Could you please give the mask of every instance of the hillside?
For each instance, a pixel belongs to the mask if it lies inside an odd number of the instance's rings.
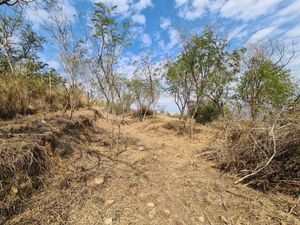
[[[246,187],[241,184],[233,185],[237,178],[221,172],[214,168],[214,163],[207,160],[209,146],[215,141],[213,127],[197,125],[194,140],[178,134],[170,125],[178,119],[160,115],[155,119],[149,118],[142,122],[135,118],[126,117],[122,126],[117,149],[110,149],[110,124],[99,110],[81,110],[76,112],[73,120],[66,119],[61,113],[40,114],[11,121],[0,121],[0,155],[1,159],[0,170],[1,183],[0,190],[0,224],[123,224],[155,225],[232,224],[299,224],[299,206],[293,198],[282,194],[268,194]]]

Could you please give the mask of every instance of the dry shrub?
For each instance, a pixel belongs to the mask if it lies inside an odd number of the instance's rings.
[[[247,123],[238,123],[227,126],[226,131],[219,133],[224,137],[222,145],[216,150],[216,158],[218,162],[218,167],[223,170],[238,173],[242,178],[237,182],[242,182],[263,190],[269,190],[278,191],[290,194],[299,194],[300,186],[300,122],[298,118],[291,119],[282,115],[279,119],[272,123],[271,121],[254,125]]]
[[[134,112],[134,116],[136,117],[143,118],[143,116],[152,116],[154,114],[153,110],[149,109],[145,107],[144,107],[140,109],[139,109]]]
[[[27,115],[34,114],[41,111],[44,112],[51,111],[55,111],[70,108],[70,96],[69,89],[65,88],[63,83],[57,84],[51,86],[51,91],[48,83],[46,80],[20,75],[0,74],[0,118],[6,119],[10,119],[14,118],[18,115]],[[75,108],[80,108],[85,107],[88,103],[88,99],[80,89],[76,89],[74,94]]]
[[[12,215],[19,212],[21,208],[22,201],[31,195],[35,190],[39,190],[43,185],[41,177],[50,167],[50,160],[46,148],[42,147],[39,143],[27,140],[15,140],[14,143],[3,144],[0,149],[0,178],[1,182],[0,191],[0,221],[11,216]]]
[[[23,115],[27,115],[36,113],[40,110],[45,110],[53,107],[57,108],[61,108],[61,100],[64,100],[59,97],[63,93],[54,93],[51,97],[47,88],[44,83],[40,82],[34,82],[28,78],[24,76],[16,76],[9,75],[5,76],[0,76],[0,118],[10,119],[15,117],[19,114]]]

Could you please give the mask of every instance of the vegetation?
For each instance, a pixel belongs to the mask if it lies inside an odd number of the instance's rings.
[[[190,139],[205,126],[210,126],[215,133],[212,146],[216,163],[221,170],[235,172],[241,177],[235,183],[242,182],[265,191],[274,190],[294,195],[299,192],[299,164],[300,134],[299,113],[300,93],[299,86],[288,66],[295,55],[295,51],[287,52],[285,42],[272,40],[249,44],[243,48],[235,48],[211,26],[206,26],[202,32],[190,34],[190,38],[183,40],[180,51],[165,63],[165,59],[157,58],[150,51],[146,51],[131,65],[134,69],[129,73],[123,70],[121,60],[133,40],[133,30],[129,21],[117,15],[117,6],[95,2],[90,22],[83,32],[76,30],[74,22],[80,15],[69,16],[65,14],[63,7],[55,0],[42,3],[49,17],[49,22],[44,24],[40,33],[27,21],[24,10],[29,2],[21,0],[4,0],[0,4],[8,9],[0,11],[0,119],[12,119],[41,112],[61,111],[66,118],[55,121],[55,125],[61,127],[58,131],[49,127],[45,131],[54,133],[49,138],[55,137],[55,142],[46,142],[38,136],[31,136],[31,129],[25,134],[37,147],[24,145],[17,157],[26,164],[18,163],[17,168],[13,163],[15,155],[9,152],[17,150],[18,146],[11,148],[7,145],[0,153],[7,162],[0,165],[8,170],[0,176],[8,180],[0,197],[5,196],[13,185],[14,173],[21,171],[24,177],[30,172],[33,160],[35,168],[40,168],[34,158],[40,154],[41,171],[31,176],[30,183],[47,170],[51,162],[48,151],[57,143],[56,136],[62,135],[66,143],[72,135],[79,141],[86,143],[93,142],[98,143],[97,135],[103,131],[99,127],[94,130],[93,123],[88,119],[74,120],[76,109],[87,106],[91,107],[93,102],[102,102],[110,132],[101,144],[109,147],[114,156],[102,155],[97,151],[89,150],[85,158],[90,159],[96,155],[100,165],[102,158],[129,166],[128,162],[115,159],[127,149],[127,141],[121,131],[122,125],[126,123],[126,115],[135,115],[140,125],[151,116],[155,117],[162,94],[173,97],[179,112],[179,120],[169,122],[162,127],[171,130],[176,130],[182,135],[189,133]],[[53,48],[52,57],[57,57],[60,63],[56,70],[41,59],[50,42]],[[83,136],[75,132],[77,126],[88,133]],[[134,174],[143,174],[134,167],[140,163],[136,161],[130,168],[136,170]],[[96,110],[92,116],[104,118],[101,112]],[[85,182],[91,174],[75,178]],[[15,200],[4,209],[10,212],[10,207],[15,208]],[[34,131],[43,132],[43,126],[38,124]],[[84,166],[79,166],[81,172],[85,172]],[[5,131],[5,138],[10,135],[9,131]],[[139,146],[138,150],[144,151],[144,146]],[[195,123],[201,124],[195,130]],[[23,132],[21,128],[14,134]],[[125,150],[120,152],[120,144]],[[169,145],[162,142],[161,147]],[[149,127],[155,131],[158,127]]]

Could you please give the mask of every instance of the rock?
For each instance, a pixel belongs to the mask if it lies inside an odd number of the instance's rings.
[[[114,204],[115,200],[111,199],[109,201],[108,199],[105,203],[105,206],[112,206],[110,205]]]
[[[100,177],[94,179],[94,184],[96,185],[100,185],[104,183],[104,178]]]
[[[165,209],[164,212],[166,215],[170,215],[170,211],[167,209]]]
[[[144,151],[144,146],[141,146],[137,149],[140,151]]]
[[[155,206],[155,204],[151,202],[149,202],[148,204],[147,202],[147,207],[154,208]]]
[[[18,192],[18,188],[14,186],[12,186],[10,190],[11,195],[16,195]]]
[[[46,125],[47,124],[45,120],[43,118],[40,122],[42,125]]]
[[[229,223],[226,217],[222,216],[220,216],[221,220],[226,224],[230,224]]]
[[[205,218],[203,216],[199,216],[198,218],[199,222],[204,223],[205,222]]]
[[[113,223],[113,219],[111,218],[106,218],[104,221],[105,225],[111,225]]]
[[[148,213],[148,215],[150,219],[154,218],[155,214],[156,216],[156,211],[157,210],[153,209]]]

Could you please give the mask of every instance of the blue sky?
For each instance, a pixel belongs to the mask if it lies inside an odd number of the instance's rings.
[[[119,20],[128,19],[132,21],[132,34],[134,34],[133,45],[124,52],[120,59],[120,72],[130,75],[134,69],[132,62],[138,59],[140,55],[150,50],[154,53],[155,60],[160,61],[168,57],[175,57],[180,50],[180,32],[189,35],[196,33],[200,34],[205,25],[212,25],[216,27],[221,34],[229,39],[232,48],[238,48],[266,37],[278,39],[293,38],[295,42],[295,50],[299,56],[300,48],[300,0],[104,0],[103,2],[110,4],[117,5]],[[63,8],[65,14],[69,16],[77,30],[87,32],[86,27],[92,15],[93,7],[93,3],[99,1],[93,0],[58,0]],[[42,34],[46,35],[44,31],[40,28],[40,25],[47,23],[47,12],[35,4],[31,4],[27,11],[28,18],[33,24],[35,29]],[[60,69],[60,61],[53,44],[48,44],[41,54],[41,58],[56,69]],[[289,66],[292,70],[294,76],[300,78],[300,57],[296,57]],[[166,96],[161,99],[160,104],[170,111],[175,112],[176,108],[170,97]],[[72,15],[77,15],[77,19]]]

